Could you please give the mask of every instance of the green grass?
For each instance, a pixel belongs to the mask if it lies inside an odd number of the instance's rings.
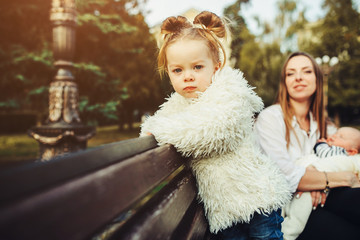
[[[133,130],[128,130],[120,131],[118,130],[118,126],[114,126],[98,127],[96,130],[96,135],[88,141],[88,148],[90,148],[98,146],[109,143],[115,142],[132,138],[135,138],[139,136],[140,129],[139,128],[139,124],[134,124],[134,126]]]
[[[15,162],[28,161],[38,158],[39,146],[37,141],[25,134],[12,134],[10,135],[0,135],[0,166],[2,165],[11,164]],[[88,148],[93,148],[105,144],[119,141],[139,137],[139,124],[134,124],[134,130],[128,130],[128,129],[121,131],[118,130],[118,126],[114,126],[96,127],[96,135],[88,141]]]
[[[0,136],[0,162],[9,161],[15,161],[28,160],[36,158],[39,149],[38,144],[36,141],[25,134],[14,134],[10,135],[4,135]]]

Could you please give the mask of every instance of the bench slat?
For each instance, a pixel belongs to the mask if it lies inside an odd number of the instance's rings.
[[[32,195],[24,196],[24,200],[20,199],[5,205],[0,205],[0,237],[20,239],[87,239],[98,229],[113,219],[162,180],[184,163],[184,159],[170,145],[156,148],[88,174],[68,181],[57,186]],[[72,168],[72,163],[67,161],[68,168]]]
[[[95,170],[120,161],[127,158],[157,147],[157,143],[152,135],[140,138],[132,139],[105,145],[94,149],[90,149],[56,158],[51,161],[43,163],[29,164],[19,167],[5,170],[0,172],[0,205],[26,194],[41,191],[47,188],[68,180],[88,173]]]
[[[197,234],[204,236],[207,228],[206,222],[205,222],[203,217],[199,216],[197,210],[200,206],[196,202],[196,189],[194,179],[190,172],[186,169],[185,169],[180,173],[144,206],[125,223],[110,239],[122,239],[126,240],[137,239],[157,239],[161,240],[170,239],[189,239]]]
[[[208,230],[208,226],[207,221],[205,218],[203,207],[202,204],[201,206],[195,198],[188,210],[179,224],[177,228],[172,235],[171,239],[176,240],[187,240],[194,239],[192,240],[205,239],[210,239],[210,234]]]

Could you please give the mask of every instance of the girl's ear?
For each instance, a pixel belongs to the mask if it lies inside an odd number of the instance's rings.
[[[221,68],[221,62],[218,62],[215,66],[214,73]]]

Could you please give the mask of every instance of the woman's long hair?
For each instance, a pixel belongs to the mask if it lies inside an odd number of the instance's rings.
[[[290,132],[293,128],[291,123],[294,115],[294,110],[290,103],[290,97],[286,85],[285,81],[286,77],[286,68],[288,63],[293,57],[300,56],[304,56],[308,58],[312,63],[314,70],[316,78],[316,89],[314,93],[311,97],[311,101],[309,111],[313,113],[313,117],[317,122],[318,126],[318,130],[320,133],[320,138],[326,138],[327,136],[326,130],[325,113],[324,103],[323,82],[323,74],[320,68],[312,56],[304,52],[295,52],[290,54],[282,67],[281,76],[278,93],[276,99],[276,103],[280,104],[283,112],[286,129],[286,133],[285,138],[287,142],[287,147],[289,147],[290,141]]]

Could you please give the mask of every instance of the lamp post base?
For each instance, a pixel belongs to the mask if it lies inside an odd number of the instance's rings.
[[[87,145],[87,140],[95,135],[95,128],[78,124],[80,125],[73,125],[67,124],[63,122],[53,123],[44,126],[34,127],[28,131],[29,135],[39,142],[40,149],[39,154],[40,154],[39,159],[41,161],[46,161],[57,156],[86,149]]]

